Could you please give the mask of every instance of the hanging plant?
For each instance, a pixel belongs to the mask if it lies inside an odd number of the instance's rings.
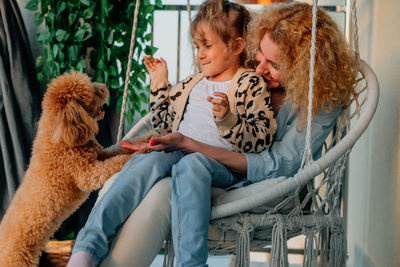
[[[27,3],[26,8],[35,12],[34,17],[36,25],[44,25],[38,35],[38,40],[44,48],[44,56],[39,56],[36,60],[36,65],[38,69],[38,79],[42,84],[63,73],[72,69],[87,73],[95,81],[105,83],[108,88],[115,91],[113,95],[117,98],[116,111],[120,111],[121,107],[129,50],[134,12],[136,0],[116,0],[112,1],[104,0],[32,0]],[[141,117],[148,112],[149,77],[142,60],[144,54],[153,54],[157,49],[151,45],[153,18],[153,13],[155,6],[162,7],[161,0],[156,0],[153,6],[149,0],[142,0],[138,17],[135,45],[129,82],[125,116],[128,122],[132,124],[135,113],[140,113]]]

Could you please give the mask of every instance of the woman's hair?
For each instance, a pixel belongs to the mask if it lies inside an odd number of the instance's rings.
[[[267,31],[272,41],[279,47],[279,68],[286,93],[286,98],[292,101],[294,109],[299,111],[301,115],[300,123],[305,123],[308,98],[312,18],[312,6],[305,3],[293,3],[289,4],[278,4],[269,6],[265,11],[254,19],[249,27],[248,54],[254,58],[254,53],[259,48],[259,44]],[[354,87],[357,73],[357,67],[354,56],[337,25],[325,11],[318,9],[317,14],[316,47],[314,79],[313,115],[317,114],[320,107],[327,112],[340,108],[346,108],[350,103],[353,95],[356,96]]]
[[[243,6],[239,4],[221,0],[206,0],[201,6],[196,16],[190,26],[190,31],[192,38],[199,30],[202,25],[208,27],[218,35],[228,47],[232,46],[236,38],[240,37],[246,40],[247,26],[251,18],[249,11]],[[246,60],[246,54],[244,50],[240,56],[241,65],[243,65]]]

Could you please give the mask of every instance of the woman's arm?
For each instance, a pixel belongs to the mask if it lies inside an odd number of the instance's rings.
[[[247,164],[246,157],[244,154],[209,145],[199,142],[191,138],[185,136],[180,133],[176,132],[152,139],[152,144],[151,149],[158,151],[169,151],[180,150],[189,153],[199,152],[211,158],[216,160],[227,167],[231,172],[242,177],[246,175],[247,171]]]

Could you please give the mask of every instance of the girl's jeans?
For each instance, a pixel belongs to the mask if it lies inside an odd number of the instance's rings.
[[[173,152],[152,152],[148,154],[137,155],[126,164],[118,177],[107,192],[93,208],[85,225],[78,234],[73,253],[82,250],[92,254],[97,264],[107,255],[109,243],[118,229],[137,206],[156,182],[167,176],[172,176],[173,180],[172,191],[172,226],[173,240],[177,266],[206,266],[207,256],[207,234],[211,207],[210,198],[211,186],[225,188],[235,183],[235,177],[222,164],[199,153],[185,155],[179,151]]]

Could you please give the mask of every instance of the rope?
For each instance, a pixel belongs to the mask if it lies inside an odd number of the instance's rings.
[[[236,223],[233,225],[233,229],[237,231],[237,240],[236,245],[237,243],[236,252],[235,267],[249,267],[250,263],[250,243],[251,239],[250,235],[251,233],[254,229],[253,225],[250,222],[250,218],[246,217],[243,224]]]
[[[134,49],[135,39],[135,35],[137,24],[139,10],[140,4],[140,0],[136,0],[136,5],[134,13],[134,19],[132,28],[132,32],[128,60],[124,90],[123,99],[120,116],[119,129],[118,127],[117,144],[122,138],[122,133],[124,121],[124,117],[126,105],[126,101],[128,90],[128,86],[129,82],[132,63],[132,58]]]
[[[351,12],[353,32],[353,38],[354,50],[357,66],[359,69],[360,65],[360,61],[359,44],[358,25],[357,21],[357,17],[356,12],[357,12],[356,7],[356,0],[353,0],[352,3]]]
[[[187,4],[188,20],[189,24],[191,24],[191,11],[190,0],[187,0]],[[192,55],[193,65],[195,65],[196,64],[195,57],[196,59],[195,54],[195,50],[193,42],[192,41],[190,42]]]
[[[276,220],[273,226],[272,233],[272,241],[271,256],[270,267],[285,267],[289,266],[288,260],[287,239],[287,230],[284,217],[279,214],[274,215],[270,216]]]
[[[312,161],[311,142],[311,125],[312,117],[313,95],[314,77],[315,55],[316,32],[317,12],[317,8],[318,0],[313,0],[312,17],[312,34],[311,38],[310,59],[309,85],[308,100],[308,108],[307,123],[306,144],[305,151],[302,160],[302,167],[311,162]]]

